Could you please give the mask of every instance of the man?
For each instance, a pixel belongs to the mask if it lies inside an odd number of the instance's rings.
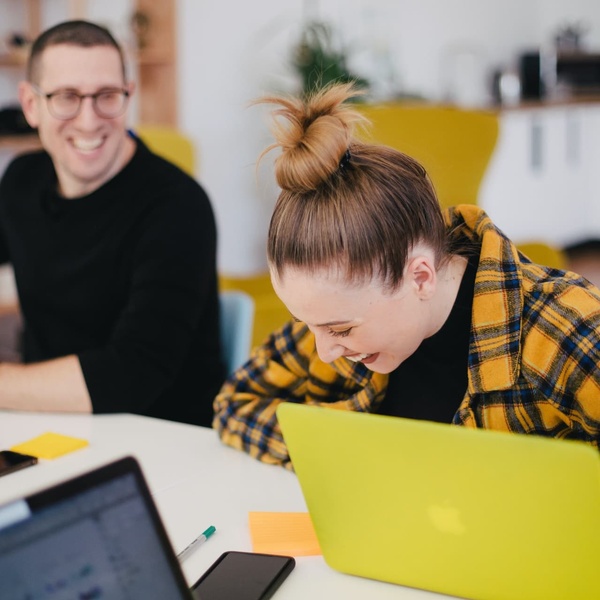
[[[8,167],[0,183],[0,261],[13,263],[23,321],[23,364],[0,363],[0,408],[17,410],[87,412],[129,412],[211,426],[212,400],[222,381],[216,265],[216,229],[210,202],[199,184],[171,164],[153,154],[126,130],[126,111],[135,86],[126,80],[122,51],[108,30],[86,21],[68,21],[45,31],[32,46],[26,81],[20,84],[19,97],[28,123],[37,130],[44,150],[16,158]]]

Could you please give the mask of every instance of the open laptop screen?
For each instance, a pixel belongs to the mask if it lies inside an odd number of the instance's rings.
[[[71,599],[93,600],[106,598],[121,600],[134,598],[157,599],[190,599],[190,594],[136,461],[131,458],[127,458],[50,489],[0,508],[0,598]]]

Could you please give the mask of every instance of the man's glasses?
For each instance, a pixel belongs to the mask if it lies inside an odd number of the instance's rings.
[[[66,90],[61,90],[51,93],[45,93],[36,86],[32,84],[32,88],[37,94],[46,99],[49,112],[54,117],[60,120],[67,120],[75,118],[80,113],[83,99],[88,97],[92,99],[92,104],[95,112],[99,117],[108,119],[115,118],[123,114],[127,105],[129,95],[129,91],[122,89],[105,89],[93,94],[80,94],[74,91]]]

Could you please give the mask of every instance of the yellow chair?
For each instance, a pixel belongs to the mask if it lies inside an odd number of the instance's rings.
[[[154,152],[173,163],[194,178],[196,171],[196,167],[195,163],[196,157],[195,149],[192,141],[182,133],[175,129],[163,126],[156,126],[140,125],[135,130],[140,139]]]
[[[495,148],[499,129],[498,117],[496,112],[426,104],[396,104],[360,105],[359,109],[373,124],[367,129],[364,137],[370,141],[393,147],[418,160],[426,169],[434,185],[441,205],[445,207],[461,204],[476,204],[479,188]]]
[[[427,104],[412,104],[396,103],[390,104],[360,106],[360,111],[372,122],[372,127],[368,128],[364,137],[369,141],[390,146],[415,158],[425,167],[435,187],[440,204],[445,207],[461,204],[477,204],[479,189],[495,148],[499,132],[499,122],[497,112]],[[524,244],[518,244],[518,248],[534,262],[560,269],[566,268],[567,262],[565,254],[559,249],[543,242],[532,242]]]

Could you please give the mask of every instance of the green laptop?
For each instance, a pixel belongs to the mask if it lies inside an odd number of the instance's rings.
[[[485,600],[583,600],[600,598],[600,454],[584,443],[466,428],[450,425],[282,402],[276,411],[326,562],[335,569],[345,573],[470,599]]]

